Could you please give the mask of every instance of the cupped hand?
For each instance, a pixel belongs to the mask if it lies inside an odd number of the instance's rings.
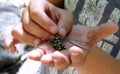
[[[65,50],[58,51],[54,49],[51,45],[52,44],[50,44],[46,42],[39,45],[36,50],[32,51],[31,52],[29,55],[30,58],[34,60],[40,61],[44,64],[49,67],[53,67],[53,66],[57,68],[58,69],[62,70],[67,68],[68,67],[72,66],[76,68],[79,67],[84,64],[85,61],[89,52],[96,43],[109,35],[113,34],[118,31],[118,25],[113,23],[107,23],[103,24],[97,27],[91,27],[79,25],[74,25],[71,32],[70,32],[66,38],[64,38],[63,45],[65,45]],[[38,54],[34,54],[35,51]],[[39,53],[40,51],[42,53]],[[39,52],[37,52],[38,50]]]

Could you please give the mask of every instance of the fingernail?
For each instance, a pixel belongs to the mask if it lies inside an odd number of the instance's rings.
[[[50,28],[50,30],[54,35],[56,33],[57,29],[57,27],[53,26]]]
[[[65,36],[67,33],[67,31],[63,28],[61,28],[60,30],[60,34],[62,37],[66,37]]]
[[[80,56],[79,55],[79,53],[77,52],[73,52],[70,54],[74,57]]]
[[[41,40],[37,38],[37,39],[34,40],[34,46],[36,47],[40,44]]]

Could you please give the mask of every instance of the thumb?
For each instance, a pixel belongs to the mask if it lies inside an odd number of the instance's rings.
[[[92,31],[94,31],[93,34],[94,32],[93,36],[95,36],[93,38],[95,39],[93,40],[97,42],[108,36],[117,32],[118,30],[119,29],[117,24],[113,23],[106,23],[104,24],[103,24],[99,26]]]
[[[58,23],[58,27],[59,31],[58,29],[58,33],[61,37],[65,37],[70,31],[73,25],[73,21],[74,23],[73,18],[74,18],[72,14],[69,12],[63,10],[65,13],[62,14],[61,12],[61,17],[60,15]],[[64,16],[67,15],[68,15],[68,17]]]
[[[16,49],[15,44],[19,43],[19,41],[15,39],[10,35],[9,35],[4,39],[4,43],[5,47],[7,50],[8,51],[12,53],[15,53]]]

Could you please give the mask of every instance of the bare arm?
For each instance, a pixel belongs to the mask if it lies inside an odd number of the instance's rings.
[[[91,50],[90,54],[89,54],[87,59],[85,65],[84,65],[80,68],[77,69],[82,73],[80,74],[120,74],[120,61],[118,61],[114,58],[107,54],[103,51],[97,47],[95,47]]]

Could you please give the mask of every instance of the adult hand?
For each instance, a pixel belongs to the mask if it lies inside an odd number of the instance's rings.
[[[52,44],[46,43],[40,44],[37,49],[30,52],[29,55],[29,56],[31,59],[40,61],[47,66],[51,67],[52,66],[56,67],[56,68],[61,70],[65,69],[70,66],[72,66],[76,68],[77,68],[84,64],[85,60],[86,59],[89,52],[96,43],[101,40],[107,36],[112,34],[118,31],[118,25],[111,23],[107,23],[103,24],[97,27],[90,27],[86,26],[78,25],[73,26],[72,30],[68,35],[63,42],[63,45],[65,45],[66,50],[57,51],[50,45]]]
[[[15,26],[12,31],[12,35],[7,37],[6,37],[5,41],[5,45],[8,50],[9,48],[9,51],[11,51],[15,52],[16,48],[15,49],[15,44],[20,43],[26,43],[32,45],[37,45],[43,40],[47,40],[53,38],[53,36],[57,33],[60,35],[58,36],[65,37],[67,34],[71,29],[73,22],[73,17],[72,13],[69,12],[63,9],[61,9],[57,7],[56,7],[47,1],[45,0],[35,0],[37,1],[31,0],[31,1],[28,7],[24,9],[23,10],[22,17],[22,21]]]

